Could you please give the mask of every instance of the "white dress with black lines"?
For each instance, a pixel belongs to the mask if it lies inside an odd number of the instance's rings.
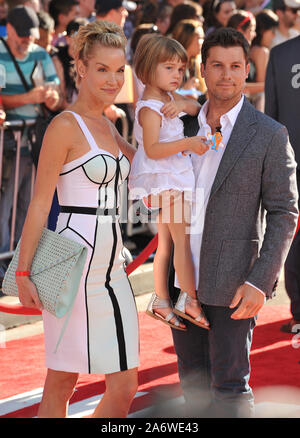
[[[64,165],[60,174],[57,186],[59,204],[73,212],[60,212],[57,223],[56,232],[86,245],[88,249],[88,254],[75,303],[63,337],[55,353],[55,348],[66,317],[58,319],[46,311],[43,312],[46,364],[47,368],[68,372],[106,374],[136,368],[139,364],[139,332],[137,310],[131,286],[124,268],[123,246],[120,225],[113,215],[105,213],[119,207],[119,185],[128,177],[130,166],[128,158],[120,152],[117,158],[103,149],[99,148],[83,120],[78,114],[68,111],[74,115],[90,146],[90,151],[79,158]],[[103,215],[88,214],[82,213],[84,207],[103,209]]]

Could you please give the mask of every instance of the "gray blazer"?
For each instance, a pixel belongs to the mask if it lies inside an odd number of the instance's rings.
[[[300,120],[299,116],[300,104],[300,36],[299,36],[274,47],[271,51],[267,70],[265,88],[265,113],[273,118],[287,127],[291,144],[295,152],[296,161],[300,166]]]
[[[239,286],[248,281],[266,293],[269,298],[274,295],[275,286],[289,249],[297,223],[298,210],[297,203],[298,195],[296,183],[296,164],[293,150],[289,142],[286,128],[257,110],[246,99],[239,114],[223,156],[210,194],[205,218],[201,251],[198,297],[201,302],[210,305],[229,306]]]

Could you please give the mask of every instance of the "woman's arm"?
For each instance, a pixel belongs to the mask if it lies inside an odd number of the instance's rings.
[[[246,85],[244,89],[244,93],[249,94],[253,94],[263,92],[265,87],[265,83],[263,82],[246,82]]]
[[[69,148],[69,139],[72,123],[64,116],[59,116],[52,121],[45,134],[41,151],[37,173],[33,198],[30,203],[22,233],[19,260],[17,271],[30,271],[33,258],[50,210],[59,174],[68,154]],[[19,293],[19,298],[22,304],[27,307],[41,307],[34,284],[31,281],[29,277],[17,277],[17,281]],[[64,132],[64,136],[57,137],[59,132]]]
[[[256,71],[256,81],[265,83],[266,72],[269,56],[269,52],[268,48],[255,46],[251,49],[250,56],[252,60],[255,65]]]
[[[158,159],[167,157],[174,154],[188,150],[190,150],[200,155],[208,150],[208,146],[203,143],[204,139],[203,137],[191,137],[169,142],[159,142],[159,136],[161,125],[161,116],[156,112],[144,106],[139,112],[139,122],[143,129],[143,140],[145,152],[148,157],[152,159]]]

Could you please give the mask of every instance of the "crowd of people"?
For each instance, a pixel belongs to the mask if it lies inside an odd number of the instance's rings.
[[[138,327],[136,311],[129,283],[123,269],[122,237],[114,222],[96,220],[100,208],[110,217],[119,207],[118,183],[128,176],[132,189],[145,189],[147,194],[140,197],[149,212],[158,211],[159,243],[154,264],[155,292],[148,306],[148,313],[172,327],[180,377],[190,416],[207,413],[208,398],[214,403],[217,415],[253,416],[253,395],[248,383],[250,374],[249,355],[255,318],[267,298],[274,296],[280,270],[288,254],[297,220],[297,172],[292,147],[296,150],[297,122],[288,105],[297,105],[298,74],[296,53],[300,32],[300,0],[200,0],[146,0],[140,1],[104,0],[0,0],[1,35],[0,60],[5,72],[1,89],[2,121],[37,120],[33,127],[23,126],[18,187],[18,203],[15,242],[22,236],[18,284],[20,301],[27,307],[41,307],[35,286],[28,277],[35,249],[46,219],[49,227],[88,244],[89,254],[76,304],[58,354],[52,352],[61,327],[51,315],[44,314],[46,353],[48,372],[39,416],[64,416],[80,372],[106,373],[106,392],[94,416],[126,415],[137,388],[138,346]],[[7,129],[4,134],[3,168],[0,204],[0,254],[8,251],[15,176],[15,138]],[[172,206],[184,209],[183,186],[204,191],[203,212],[206,216],[196,237],[186,237],[186,222],[162,222],[164,195],[172,195]],[[300,320],[297,274],[297,240],[295,238],[286,269],[287,289],[292,301],[292,318],[286,331]],[[296,64],[290,98],[280,93],[292,84],[287,74],[278,84],[278,48],[293,43],[286,65]],[[222,136],[218,155],[208,153],[207,134]],[[124,139],[119,125],[120,109],[124,110],[131,128],[129,139]],[[32,164],[39,164],[34,197],[30,204]],[[172,247],[176,278],[170,289],[168,279]],[[182,112],[191,115],[188,133],[179,116]],[[114,99],[122,87],[129,90],[123,99]],[[168,290],[179,293],[174,307]],[[285,129],[278,122],[285,124],[292,138],[290,146]],[[263,208],[267,213],[267,232],[264,227]],[[6,262],[2,261],[0,276],[5,274]],[[46,130],[43,149],[39,158],[42,137]],[[138,151],[131,144],[136,138],[139,144]],[[60,213],[58,217],[57,191],[60,199]],[[205,393],[205,403],[198,404]]]

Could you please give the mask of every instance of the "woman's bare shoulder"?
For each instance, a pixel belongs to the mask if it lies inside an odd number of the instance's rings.
[[[53,128],[54,129],[60,128],[69,130],[70,129],[74,129],[75,124],[76,126],[76,121],[71,113],[64,111],[54,117],[51,122],[49,126]]]

